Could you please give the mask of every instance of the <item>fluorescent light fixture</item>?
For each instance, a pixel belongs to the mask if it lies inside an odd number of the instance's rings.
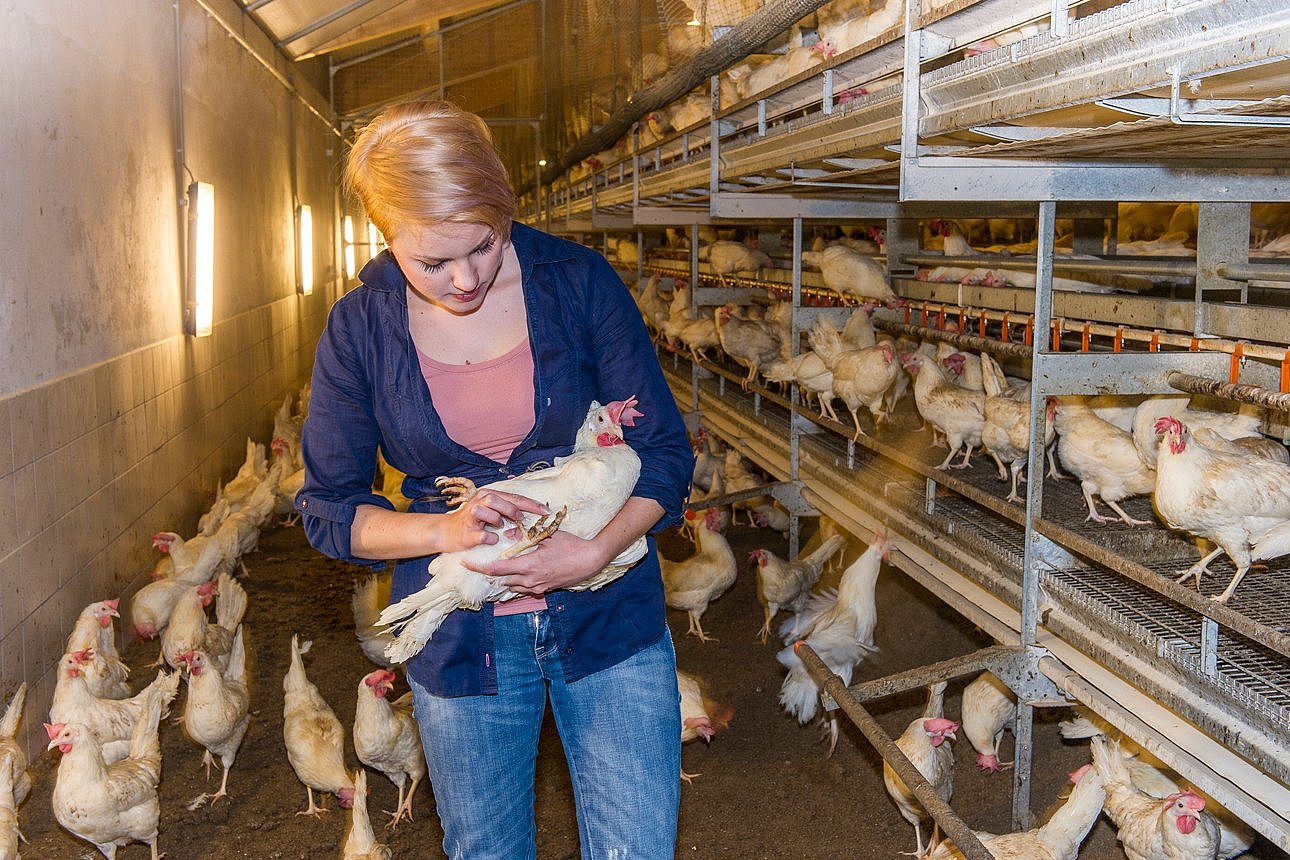
[[[303,204],[299,208],[299,240],[298,245],[300,257],[300,279],[299,288],[301,293],[305,295],[313,294],[313,231],[311,206]]]
[[[214,196],[213,184],[193,181],[188,188],[188,231],[187,240],[184,329],[187,334],[200,337],[211,335],[213,325]]]
[[[354,279],[356,271],[356,260],[354,244],[354,226],[352,216],[346,215],[343,221],[344,259],[347,279]]]
[[[380,250],[381,239],[380,234],[374,224],[368,221],[368,241],[370,254],[373,258],[379,254]]]

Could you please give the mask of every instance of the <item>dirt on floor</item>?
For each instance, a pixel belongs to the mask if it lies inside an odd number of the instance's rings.
[[[784,556],[787,542],[774,532],[741,526],[728,533],[741,570],[739,581],[703,615],[704,629],[718,640],[705,643],[687,635],[685,613],[669,611],[680,667],[706,679],[713,697],[735,709],[732,723],[708,745],[696,741],[683,750],[682,769],[698,777],[683,787],[677,857],[891,859],[914,849],[914,830],[900,817],[882,786],[880,758],[844,716],[838,748],[830,757],[818,723],[802,726],[782,712],[776,698],[785,673],[776,660],[777,642],[762,646],[756,637],[762,618],[749,552],[762,546]],[[229,799],[189,812],[188,801],[218,787],[219,767],[206,778],[197,749],[170,720],[162,725],[163,772],[159,848],[172,860],[208,858],[312,858],[338,856],[348,814],[334,807],[319,820],[295,814],[306,807],[305,791],[286,759],[282,736],[282,685],[293,632],[315,643],[305,660],[307,673],[350,731],[359,681],[372,667],[358,648],[350,606],[353,585],[367,570],[324,558],[308,547],[299,528],[272,527],[262,535],[259,550],[246,558],[250,607],[246,617],[253,719],[229,779]],[[888,566],[878,582],[878,652],[856,670],[855,680],[864,680],[971,651],[990,642],[906,577]],[[548,719],[541,739],[536,786],[539,857],[577,858],[578,846],[571,789],[558,738]],[[98,857],[92,846],[61,829],[49,808],[59,753],[50,751],[32,762],[34,787],[20,814],[27,858]],[[1011,828],[1011,774],[988,775],[974,767],[970,746],[958,741],[954,806],[974,828],[1003,833]],[[1088,760],[1086,746],[1061,741],[1055,724],[1061,713],[1042,712],[1035,728],[1034,808],[1041,816],[1068,787],[1067,774]],[[377,834],[398,857],[444,857],[428,784],[415,797],[415,820]],[[892,737],[922,711],[923,693],[873,703],[872,709]],[[136,690],[153,675],[158,643],[133,641],[124,652]],[[370,807],[376,826],[396,803],[396,787],[377,772],[369,771]],[[1123,858],[1105,818],[1087,839],[1081,858]],[[690,553],[688,542],[669,532],[661,543],[666,556],[679,559]],[[950,686],[946,714],[957,718],[963,681]],[[120,860],[147,858],[148,847],[135,844],[118,851]],[[1250,857],[1285,857],[1265,845]],[[351,769],[359,765],[347,737],[346,757]],[[182,713],[182,690],[173,714]],[[1001,757],[1011,758],[1010,738]]]

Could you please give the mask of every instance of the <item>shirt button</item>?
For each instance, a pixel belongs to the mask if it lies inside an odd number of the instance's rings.
[[[566,655],[572,655],[574,649],[570,646],[571,647],[566,647],[565,652]]]
[[[309,503],[307,499],[303,500],[301,500],[300,505],[302,509],[308,507]]]
[[[558,604],[555,608],[557,612],[562,612],[565,610],[565,606],[562,604]]]

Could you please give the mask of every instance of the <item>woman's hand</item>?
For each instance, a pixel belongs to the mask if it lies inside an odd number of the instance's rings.
[[[605,558],[603,549],[595,542],[582,539],[565,531],[558,531],[538,543],[534,549],[515,558],[502,559],[467,567],[501,579],[506,586],[518,594],[538,596],[576,584],[599,572],[613,557]]]
[[[478,490],[465,502],[451,512],[440,515],[435,543],[437,552],[466,550],[482,544],[495,544],[498,540],[497,534],[488,530],[488,526],[501,527],[506,523],[515,524],[521,520],[521,514],[525,512],[542,516],[548,513],[546,506],[532,499],[516,494],[492,490],[485,487]]]

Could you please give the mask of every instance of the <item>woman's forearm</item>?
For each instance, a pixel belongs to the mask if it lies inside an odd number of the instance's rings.
[[[351,552],[355,557],[379,560],[413,558],[443,551],[439,535],[444,514],[395,512],[375,505],[359,505],[350,530]]]

